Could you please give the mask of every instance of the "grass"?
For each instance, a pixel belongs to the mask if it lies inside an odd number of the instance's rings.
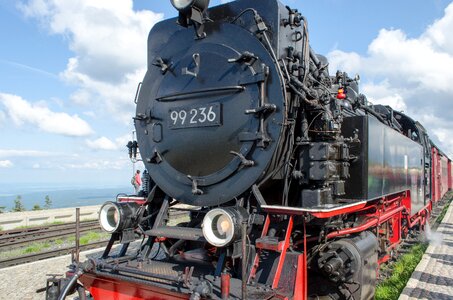
[[[102,234],[97,232],[90,232],[80,237],[80,245],[84,245],[88,244],[93,241],[98,240],[100,240],[102,236]]]
[[[34,243],[24,249],[23,249],[22,253],[25,254],[29,254],[41,252],[44,248],[41,244],[42,243]]]
[[[375,300],[389,300],[398,299],[401,293],[405,287],[413,272],[417,266],[428,246],[429,245],[424,243],[420,244],[414,245],[409,253],[403,255],[392,267],[392,275],[387,279],[376,287]]]

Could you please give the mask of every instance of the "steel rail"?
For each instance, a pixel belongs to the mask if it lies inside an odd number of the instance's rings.
[[[56,257],[64,255],[70,254],[74,251],[75,247],[67,247],[61,249],[49,251],[33,254],[28,255],[4,260],[0,260],[0,269],[26,263],[28,263],[50,258]],[[98,248],[102,247],[106,245],[108,241],[104,240],[106,241],[102,241],[79,246],[83,252],[84,251]]]
[[[10,244],[20,240],[29,240],[34,237],[43,236],[57,235],[63,232],[71,231],[74,232],[75,230],[75,223],[70,223],[70,224],[46,226],[34,227],[31,231],[27,229],[23,231],[15,231],[15,233],[11,233],[9,232],[5,234],[0,235],[0,247],[4,244]],[[86,222],[82,224],[81,228],[87,228],[92,229],[99,228],[99,223],[96,221],[89,221],[91,222]]]
[[[70,222],[72,223],[57,224],[53,225],[49,225],[35,226],[26,228],[14,229],[2,231],[0,231],[0,240],[5,238],[8,236],[20,236],[28,234],[33,234],[38,232],[49,231],[53,231],[60,230],[66,228],[75,228],[76,223],[74,222]],[[81,226],[90,226],[98,223],[97,219],[92,221],[86,221],[81,223]]]
[[[4,243],[0,241],[0,250],[3,251],[19,248],[23,246],[26,246],[31,243],[57,239],[60,238],[74,235],[76,231],[74,227],[73,229],[69,229],[61,231],[54,233],[38,234],[29,236],[18,240],[14,240],[8,241]],[[81,233],[93,231],[101,231],[100,226],[93,226],[91,227],[85,227],[80,229]]]

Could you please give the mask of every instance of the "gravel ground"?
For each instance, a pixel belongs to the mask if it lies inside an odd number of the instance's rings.
[[[0,299],[5,300],[40,300],[45,299],[45,292],[40,293],[36,293],[36,289],[44,288],[46,284],[47,274],[63,274],[67,271],[67,267],[71,262],[71,256],[69,255],[63,256],[12,267],[0,269]],[[81,261],[85,260],[87,255],[102,253],[102,249],[95,250],[92,250],[81,253]]]

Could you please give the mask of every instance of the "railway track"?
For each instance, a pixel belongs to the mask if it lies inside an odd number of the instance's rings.
[[[70,223],[58,224],[50,225],[34,226],[32,227],[15,229],[0,231],[0,239],[5,237],[7,236],[11,236],[29,233],[33,233],[40,232],[47,230],[54,230],[63,229],[69,227],[74,227],[76,226],[76,222],[72,222]],[[87,226],[92,225],[98,223],[97,219],[92,221],[88,221],[80,222],[81,226]]]
[[[6,251],[25,246],[31,243],[49,240],[53,240],[64,237],[74,235],[76,223],[70,223],[66,224],[41,226],[24,229],[4,231],[0,233],[0,251]],[[100,229],[98,221],[89,221],[80,223],[80,232],[82,233]]]
[[[67,247],[65,248],[32,254],[27,255],[3,260],[0,260],[0,268],[4,268],[13,266],[37,261],[64,255],[71,254],[75,249],[75,247]],[[80,246],[80,250],[83,251],[104,247],[109,241],[100,241]]]

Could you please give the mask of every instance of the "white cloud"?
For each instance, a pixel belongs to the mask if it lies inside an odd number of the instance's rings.
[[[382,29],[379,33],[378,37],[368,46],[368,57],[361,57],[356,53],[348,53],[336,50],[329,54],[333,72],[336,68],[340,68],[348,72],[359,71],[369,76],[378,77],[384,77],[400,85],[404,84],[408,87],[429,89],[441,92],[453,92],[453,87],[450,83],[453,79],[453,51],[448,52],[436,49],[433,45],[433,41],[429,39],[426,34],[418,38],[409,38],[400,30],[390,30]]]
[[[102,160],[90,161],[78,163],[73,163],[63,164],[62,167],[66,169],[83,170],[124,170],[130,167],[131,162],[127,159],[122,157],[116,160]]]
[[[9,160],[0,160],[0,168],[9,168],[13,167],[13,163]]]
[[[367,83],[362,85],[362,89],[365,95],[366,94],[369,101],[375,104],[389,105],[394,109],[400,111],[407,111],[407,106],[404,100],[404,98],[401,94],[402,92],[397,89],[391,87],[388,80],[383,80],[385,81],[376,84],[372,83]]]
[[[18,96],[9,94],[4,94],[0,93],[0,103],[4,106],[7,116],[13,121],[15,125],[20,126],[26,124],[40,129],[45,132],[63,135],[77,137],[90,135],[93,131],[88,123],[83,120],[77,115],[71,115],[61,112],[52,112],[43,102],[37,103],[31,103]]]
[[[87,140],[86,143],[89,148],[97,150],[117,150],[118,148],[118,146],[113,142],[109,139],[105,137],[102,137],[95,140]]]
[[[451,30],[453,27],[453,6],[451,3],[445,10],[445,16],[442,18],[436,21],[430,26],[429,26],[424,35],[424,37],[432,42],[432,43],[438,50],[452,52],[453,50],[453,41],[451,38]]]
[[[146,69],[146,57],[147,37],[150,29],[158,21],[162,19],[163,15],[144,10],[140,11],[133,11],[133,0],[99,0],[95,1],[87,0],[60,1],[55,0],[31,0],[26,3],[22,3],[19,7],[26,16],[36,18],[50,33],[64,36],[68,40],[70,49],[74,52],[74,57],[69,59],[66,70],[61,74],[63,78],[79,88],[72,96],[73,101],[79,104],[98,104],[100,108],[130,122],[133,111],[133,98],[137,84],[142,80]]]
[[[93,118],[97,117],[96,116],[95,112],[91,111],[85,111],[87,112],[83,112],[83,114],[89,117]]]
[[[108,150],[112,151],[117,150],[125,150],[126,148],[127,143],[131,140],[131,136],[128,134],[115,138],[115,140],[113,141],[106,137],[101,137],[97,139],[93,140],[86,140],[86,143],[89,148],[96,150]]]
[[[362,56],[353,52],[345,52],[338,50],[332,51],[328,56],[330,60],[330,70],[333,74],[338,69],[344,70],[351,74],[360,73],[366,81],[362,88],[373,103],[390,105],[399,110],[403,110],[411,117],[420,121],[428,130],[434,140],[440,142],[440,147],[453,157],[453,143],[449,141],[452,135],[453,123],[451,116],[453,109],[453,46],[453,39],[450,38],[453,31],[453,2],[445,10],[445,15],[427,28],[424,33],[417,37],[408,37],[404,31],[397,29],[381,29],[379,33],[369,46],[367,56]]]
[[[132,140],[132,138],[131,134],[126,134],[116,138],[115,141],[118,146],[123,149],[126,149],[126,144],[127,146],[128,142]]]
[[[0,149],[0,158],[7,158],[28,157],[45,157],[56,156],[63,155],[60,153],[48,152],[44,151],[28,150],[20,150],[4,149]]]
[[[6,119],[6,115],[1,109],[0,111],[0,127],[5,123]]]
[[[336,70],[340,69],[351,74],[357,73],[360,69],[362,62],[363,58],[358,54],[353,52],[351,53],[347,53],[337,49],[333,51],[328,54],[329,62],[329,68],[331,73],[336,71]]]

